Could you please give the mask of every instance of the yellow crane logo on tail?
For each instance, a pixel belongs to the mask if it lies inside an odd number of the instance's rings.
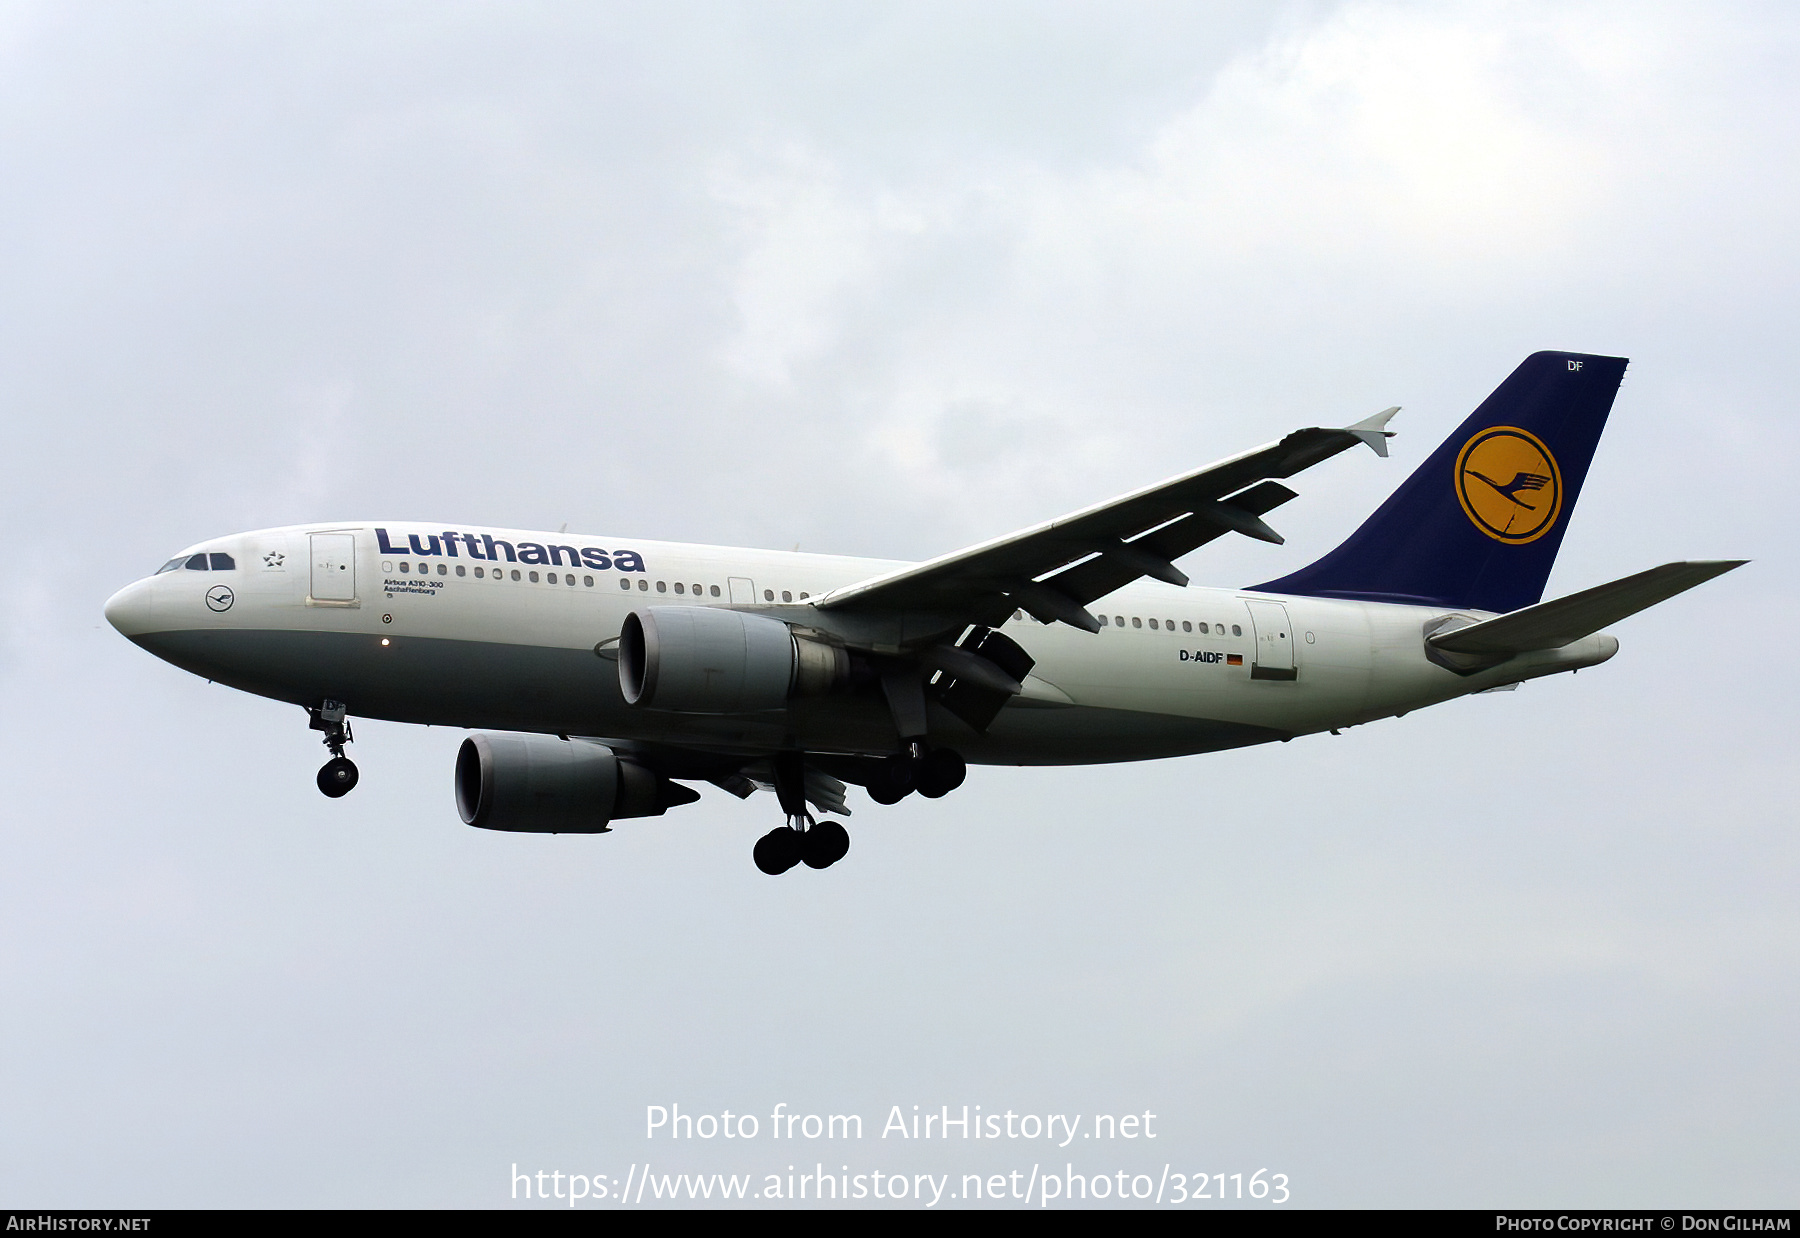
[[[1563,485],[1557,462],[1543,442],[1526,430],[1501,425],[1482,430],[1465,442],[1454,467],[1457,496],[1468,518],[1486,535],[1510,545],[1533,541],[1554,527],[1560,513]]]

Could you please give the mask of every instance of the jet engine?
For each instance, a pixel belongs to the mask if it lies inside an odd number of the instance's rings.
[[[846,650],[796,633],[788,624],[766,616],[708,607],[672,606],[643,608],[628,615],[621,631],[618,662],[622,694],[629,705],[679,712],[726,714],[782,709],[793,698],[823,695],[849,682],[850,664]]]
[[[661,815],[667,808],[699,800],[699,794],[618,756],[610,748],[592,741],[526,734],[477,733],[464,740],[458,755],[455,774],[456,806],[465,825],[511,832],[562,833],[596,833],[608,830],[610,820]]]

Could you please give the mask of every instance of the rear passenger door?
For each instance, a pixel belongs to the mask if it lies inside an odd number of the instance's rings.
[[[1255,642],[1251,678],[1269,680],[1294,680],[1297,676],[1292,631],[1285,605],[1279,603],[1245,599],[1252,621]]]

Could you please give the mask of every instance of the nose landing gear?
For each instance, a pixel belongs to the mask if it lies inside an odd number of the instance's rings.
[[[324,732],[323,742],[331,754],[331,758],[319,769],[316,779],[319,790],[330,798],[342,797],[355,787],[359,778],[359,772],[355,764],[344,755],[344,748],[353,738],[346,716],[345,703],[327,699],[318,708],[309,707],[310,729]]]

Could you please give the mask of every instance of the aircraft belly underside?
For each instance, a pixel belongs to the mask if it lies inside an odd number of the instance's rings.
[[[886,704],[875,692],[798,702],[779,714],[701,715],[629,707],[621,697],[616,664],[587,650],[428,638],[380,638],[362,634],[287,630],[212,629],[162,632],[133,637],[145,649],[187,671],[244,691],[306,707],[321,699],[341,700],[359,717],[416,724],[631,739],[695,749],[761,755],[790,749],[884,755],[894,751],[898,738]],[[1113,708],[1017,705],[1004,710],[982,735],[933,702],[927,709],[934,741],[953,745],[974,763],[1031,765],[1117,762],[1215,751],[1286,738],[1291,732],[1246,723]]]

